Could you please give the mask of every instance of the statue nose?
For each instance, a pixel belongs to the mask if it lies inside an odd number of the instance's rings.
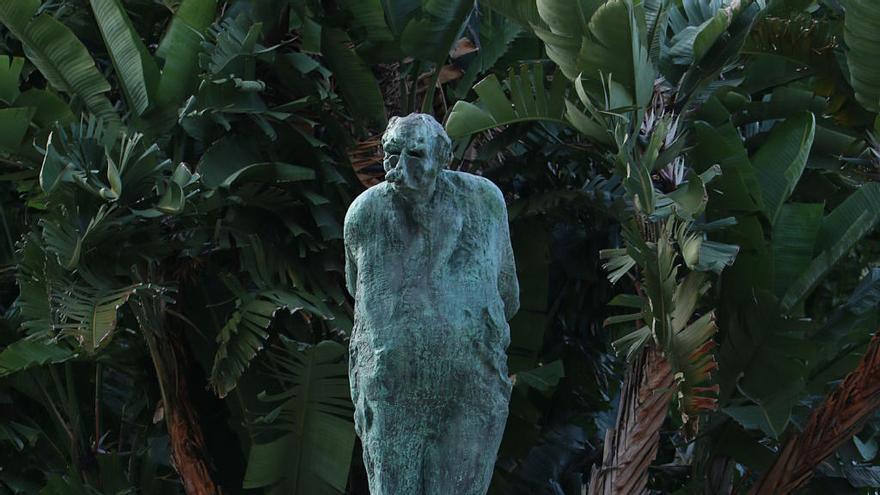
[[[394,183],[400,183],[404,182],[407,175],[408,168],[407,167],[407,160],[405,156],[400,156],[397,162],[394,167],[387,172],[385,177],[386,181]]]

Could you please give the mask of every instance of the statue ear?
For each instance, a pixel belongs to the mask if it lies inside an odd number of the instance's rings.
[[[453,157],[453,153],[451,147],[444,147],[442,154],[442,164],[441,169],[448,168],[452,161]]]
[[[441,127],[442,134],[438,134],[435,143],[435,154],[436,158],[440,163],[440,169],[448,168],[454,158],[451,139],[445,133]]]
[[[390,131],[399,119],[400,118],[396,116],[392,116],[389,120],[385,130],[380,138],[380,142],[383,148],[385,147],[386,143],[386,137]]]

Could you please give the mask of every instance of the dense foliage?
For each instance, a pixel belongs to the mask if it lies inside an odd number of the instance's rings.
[[[510,368],[515,380],[509,418],[490,494],[671,493],[872,493],[879,489],[880,342],[871,340],[880,316],[880,271],[875,227],[880,219],[880,5],[873,0],[182,0],[0,0],[0,215],[3,233],[0,243],[0,494],[242,493],[367,494],[365,476],[352,423],[346,359],[353,307],[344,287],[341,221],[351,199],[382,177],[379,137],[389,116],[421,111],[435,114],[456,142],[454,168],[490,177],[506,194],[521,291],[521,310],[511,322]]]

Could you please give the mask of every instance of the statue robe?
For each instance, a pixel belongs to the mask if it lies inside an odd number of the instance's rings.
[[[435,193],[427,203],[417,208],[394,192],[387,182],[364,191],[351,205],[345,217],[346,283],[355,300],[354,326],[349,349],[349,376],[355,411],[355,429],[362,442],[371,495],[486,495],[507,417],[511,387],[505,355],[510,336],[507,321],[518,311],[519,293],[503,195],[491,181],[471,174],[442,170],[437,178]]]

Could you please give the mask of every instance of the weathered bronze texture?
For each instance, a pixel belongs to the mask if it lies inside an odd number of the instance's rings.
[[[345,217],[346,279],[348,289],[355,299],[355,322],[350,344],[350,379],[356,429],[363,447],[371,495],[486,495],[507,417],[511,387],[506,360],[509,332],[507,321],[519,310],[519,294],[504,198],[497,186],[483,177],[445,169],[452,159],[451,142],[442,127],[429,115],[415,114],[391,119],[382,141],[386,181],[363,192],[351,205]]]

